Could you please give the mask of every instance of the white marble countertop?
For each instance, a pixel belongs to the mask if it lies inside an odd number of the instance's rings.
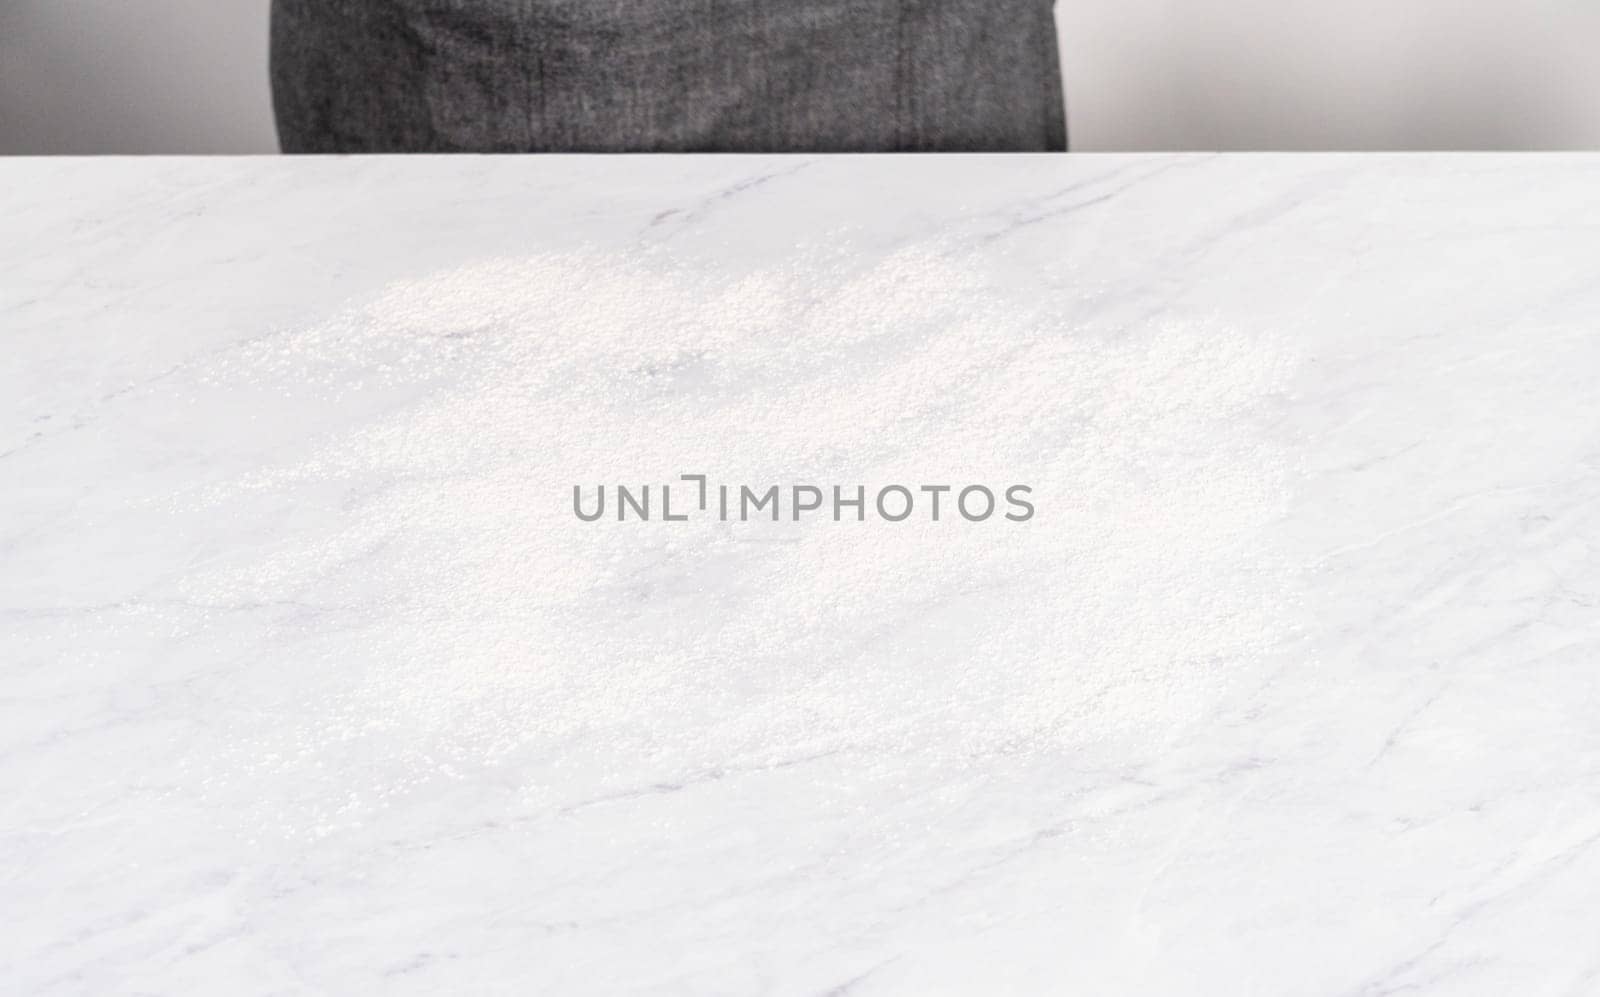
[[[1004,157],[0,161],[0,992],[8,994],[1591,994],[1600,982],[1600,158],[1575,156]],[[728,484],[1030,486],[1032,519],[812,519],[579,521],[572,486],[679,482],[687,473]]]

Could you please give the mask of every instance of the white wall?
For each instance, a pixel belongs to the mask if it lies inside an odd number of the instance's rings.
[[[1058,0],[1073,144],[1076,149],[1295,148],[1600,148],[1600,1],[1578,0]],[[275,149],[266,78],[266,0],[0,0],[0,153],[263,152]]]
[[[271,152],[276,150],[267,79],[267,0],[0,0],[0,153],[147,153]]]
[[[1071,123],[1080,148],[1191,149],[1600,148],[1600,4],[1593,0],[1058,0]]]

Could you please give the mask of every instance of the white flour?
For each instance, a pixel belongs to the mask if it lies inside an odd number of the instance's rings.
[[[729,763],[760,767],[808,755],[875,747],[919,764],[957,765],[996,752],[1090,752],[1128,737],[1168,737],[1204,716],[1234,672],[1290,634],[1290,571],[1264,538],[1285,505],[1292,468],[1258,425],[1291,370],[1278,341],[1176,317],[1123,331],[1077,320],[1064,294],[1000,288],[985,257],[918,249],[875,263],[825,251],[802,255],[789,269],[738,276],[599,254],[496,260],[398,286],[323,326],[266,340],[212,371],[212,388],[271,384],[315,414],[312,443],[193,497],[211,515],[248,515],[262,501],[304,503],[309,519],[256,550],[193,573],[185,595],[215,604],[290,601],[337,608],[337,625],[320,625],[298,646],[309,711],[291,737],[271,722],[239,722],[220,765],[350,782],[350,772],[319,774],[312,763],[332,750],[369,759],[373,771],[344,814],[321,814],[326,827],[436,773],[514,761],[539,775],[515,787],[532,806],[572,804],[573,788],[627,788]],[[1031,484],[1038,513],[1031,523],[578,523],[570,510],[573,484],[669,482],[684,472],[758,485],[806,481]]]

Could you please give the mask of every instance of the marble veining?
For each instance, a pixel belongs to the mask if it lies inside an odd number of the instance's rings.
[[[1600,994],[1600,611],[1600,158],[1581,156],[732,157],[0,160],[0,992],[23,994]],[[572,487],[676,481],[686,473],[749,485],[1028,484],[1033,518],[580,520]]]

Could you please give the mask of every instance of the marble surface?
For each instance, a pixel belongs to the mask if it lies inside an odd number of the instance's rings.
[[[0,991],[9,994],[1600,994],[1600,158],[1525,156],[1004,157],[0,161]],[[685,473],[734,484],[1028,484],[1037,513],[1027,521],[793,519],[580,522],[572,486],[679,482]]]

